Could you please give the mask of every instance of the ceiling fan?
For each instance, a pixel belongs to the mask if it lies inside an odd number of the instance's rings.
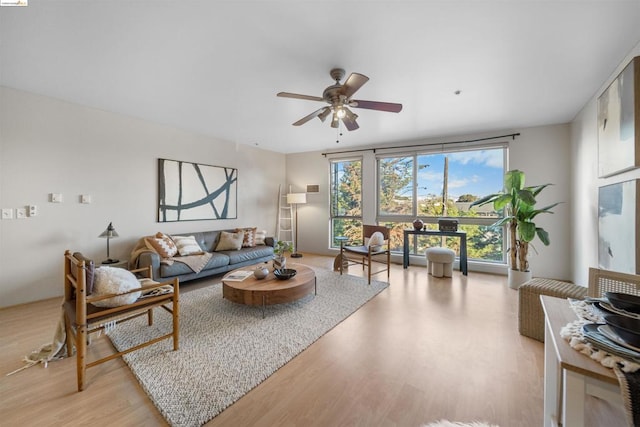
[[[399,113],[402,109],[402,104],[375,101],[355,100],[351,98],[369,79],[367,76],[357,73],[351,73],[343,85],[339,83],[345,75],[345,69],[335,68],[330,71],[330,76],[335,80],[335,84],[328,87],[324,90],[322,97],[304,95],[286,92],[279,92],[276,96],[281,97],[325,102],[330,105],[319,109],[292,124],[297,127],[316,117],[318,117],[323,123],[329,115],[332,115],[331,127],[338,128],[340,119],[350,132],[359,128],[356,120],[359,116],[353,113],[348,107],[368,109],[381,111]]]

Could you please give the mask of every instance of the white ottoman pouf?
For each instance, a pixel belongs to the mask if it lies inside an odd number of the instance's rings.
[[[435,277],[452,277],[453,267],[453,263],[455,259],[455,252],[451,249],[440,247],[431,247],[426,249],[425,255],[426,255],[428,267],[428,273],[433,275]]]

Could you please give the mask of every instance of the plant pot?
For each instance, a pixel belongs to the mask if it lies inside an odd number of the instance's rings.
[[[509,269],[508,272],[508,286],[512,289],[517,289],[523,284],[528,281],[532,278],[532,271],[520,271]]]
[[[286,267],[286,257],[282,256],[283,257],[274,257],[273,262],[273,266],[274,270],[277,269],[285,269]]]

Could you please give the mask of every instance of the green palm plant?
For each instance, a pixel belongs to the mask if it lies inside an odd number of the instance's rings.
[[[492,203],[495,211],[505,210],[505,216],[491,226],[496,227],[508,225],[511,246],[507,249],[510,253],[510,269],[524,272],[529,270],[528,256],[529,244],[537,236],[546,247],[550,244],[549,233],[542,228],[535,225],[534,218],[541,213],[554,213],[550,210],[560,203],[558,202],[536,210],[536,196],[545,188],[552,184],[525,187],[525,173],[519,170],[511,170],[505,173],[504,182],[504,191],[488,195],[472,203],[470,207]]]

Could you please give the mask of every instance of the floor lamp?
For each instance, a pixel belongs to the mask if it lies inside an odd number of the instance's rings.
[[[297,241],[298,235],[298,204],[306,204],[306,193],[287,193],[287,204],[294,205],[295,211],[295,236],[294,234],[295,241],[294,250],[290,257],[295,258],[299,258],[303,256],[302,254],[298,253],[298,245]]]

